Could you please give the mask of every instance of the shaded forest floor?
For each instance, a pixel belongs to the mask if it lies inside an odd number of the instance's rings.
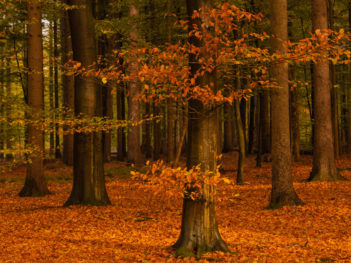
[[[175,258],[170,252],[169,248],[176,240],[180,232],[181,210],[182,201],[175,198],[152,195],[151,189],[140,189],[135,181],[129,179],[129,168],[120,163],[113,162],[106,165],[107,189],[113,205],[105,207],[92,207],[74,206],[61,208],[70,194],[72,169],[58,164],[48,164],[46,170],[52,195],[38,198],[21,198],[17,195],[23,184],[25,168],[19,167],[0,175],[0,262],[187,262],[196,260]],[[214,261],[231,262],[351,262],[351,181],[305,183],[311,169],[312,156],[304,156],[302,161],[294,164],[293,173],[295,189],[306,205],[297,207],[287,207],[277,210],[266,210],[270,192],[270,163],[263,163],[263,168],[255,168],[255,161],[253,156],[246,160],[245,184],[241,186],[221,183],[218,188],[218,197],[223,200],[218,202],[217,214],[220,231],[233,254],[211,253],[204,255],[200,262]],[[224,154],[225,176],[234,180],[235,153]],[[338,168],[351,168],[351,157],[341,157],[337,162]],[[351,180],[351,171],[345,170],[341,173]]]

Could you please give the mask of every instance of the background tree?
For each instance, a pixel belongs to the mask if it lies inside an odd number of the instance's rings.
[[[103,161],[102,131],[94,131],[96,132],[84,133],[75,132],[74,137],[74,156],[73,179],[73,188],[70,196],[65,205],[85,204],[92,205],[106,205],[110,204],[105,185]],[[78,62],[86,69],[93,67],[97,59],[96,54],[94,23],[92,11],[92,0],[69,0],[68,4],[75,7],[69,11],[70,26],[72,37],[73,59]],[[99,88],[94,77],[81,74],[75,77],[75,113],[76,117],[85,117],[92,118],[95,116],[102,116],[102,92]]]
[[[337,180],[337,172],[335,164],[332,117],[330,79],[329,61],[325,58],[321,57],[313,65],[313,97],[314,118],[313,167],[309,180]],[[313,30],[321,41],[327,41],[326,31],[328,28],[328,23],[327,0],[312,0],[312,18]]]
[[[24,185],[19,194],[21,196],[40,196],[48,194],[49,192],[44,175],[44,165],[43,161],[44,145],[43,131],[40,129],[44,106],[43,101],[43,93],[44,89],[43,78],[43,60],[42,37],[41,12],[41,5],[39,0],[29,0],[27,4],[27,14],[29,23],[27,27],[28,47],[28,91],[28,118],[32,121],[28,124],[27,137],[27,145],[31,148],[31,153],[28,157],[27,173]]]
[[[274,87],[271,92],[272,100],[272,185],[272,189],[270,203],[269,207],[274,208],[286,205],[295,205],[302,204],[293,187],[291,168],[290,134],[289,119],[289,103],[288,64],[285,62],[276,62],[271,69],[271,75],[273,80],[277,82],[277,87]],[[272,49],[274,52],[285,53],[284,42],[288,40],[288,25],[287,0],[271,0],[271,22],[273,38],[272,39]]]
[[[218,228],[215,209],[216,205],[215,194],[215,186],[212,186],[204,184],[202,193],[200,198],[193,199],[190,194],[185,194],[183,201],[183,206],[182,221],[180,237],[173,247],[178,254],[189,255],[194,253],[200,255],[205,252],[216,250],[228,251],[227,246],[220,235]],[[189,123],[188,132],[189,139],[188,143],[187,162],[188,170],[198,165],[203,173],[215,173],[217,165],[216,159],[218,143],[218,122],[216,105],[212,104],[205,105],[200,99],[193,99],[189,101],[189,110],[188,119]],[[215,71],[205,73],[203,77],[197,77],[200,68],[199,59],[193,54],[189,54],[189,61],[191,73],[191,77],[195,79],[196,84],[202,86],[212,84],[212,88],[216,89],[216,75]],[[194,11],[202,12],[204,7],[210,8],[210,1],[204,0],[187,0],[187,7],[190,24],[189,27],[190,33],[196,27],[200,29],[203,22],[206,26],[206,20],[203,18],[193,18]],[[190,44],[199,47],[203,46],[202,41],[194,35],[189,38]],[[206,52],[201,55],[206,58]]]

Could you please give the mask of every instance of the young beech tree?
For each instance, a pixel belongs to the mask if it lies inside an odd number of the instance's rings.
[[[105,186],[103,162],[102,131],[98,131],[87,133],[74,133],[74,158],[73,181],[73,188],[70,196],[65,205],[83,204],[94,205],[108,205],[110,202]],[[69,11],[70,26],[72,37],[73,59],[78,62],[86,69],[91,68],[96,60],[96,51],[94,25],[92,11],[92,0],[69,0],[68,4],[75,7]],[[95,78],[86,74],[75,76],[75,112],[76,116],[82,115],[86,117],[102,116],[102,94]]]
[[[43,131],[37,126],[42,117],[44,107],[43,94],[44,90],[43,75],[43,59],[42,36],[41,13],[41,6],[39,0],[29,0],[27,4],[27,15],[29,23],[27,28],[28,68],[28,101],[29,111],[27,115],[32,122],[27,125],[28,136],[27,140],[28,146],[33,150],[29,157],[29,163],[27,167],[27,172],[24,186],[18,195],[22,196],[40,196],[48,194],[49,192],[44,176],[43,154],[44,150],[44,144]]]
[[[200,254],[204,252],[216,250],[228,251],[227,246],[221,237],[217,225],[215,208],[216,204],[215,195],[215,186],[204,184],[202,190],[201,197],[193,199],[186,193],[183,200],[183,207],[181,231],[179,239],[173,246],[177,254],[188,255],[193,253]],[[216,173],[216,169],[217,163],[216,159],[218,143],[217,141],[218,123],[216,106],[210,103],[205,104],[199,99],[193,99],[189,100],[188,125],[188,143],[187,164],[188,170],[199,165],[202,172],[206,173],[211,172]],[[191,69],[191,77],[195,79],[195,85],[204,86],[214,83],[211,87],[215,90],[215,81],[216,76],[215,71],[207,72],[202,76],[196,76],[200,68],[199,57],[189,53],[189,61]],[[200,18],[193,18],[193,12],[205,7],[209,7],[211,1],[207,0],[187,0],[187,8],[190,21],[189,27],[190,33],[196,27],[201,29],[201,24],[207,22]],[[195,36],[190,36],[189,43],[200,48],[203,44],[201,40]],[[201,55],[206,58],[206,53]]]
[[[313,65],[313,106],[314,118],[313,163],[313,168],[309,180],[336,180],[338,176],[335,164],[333,136],[333,130],[331,112],[330,72],[328,59],[320,58]],[[327,32],[322,32],[328,29],[327,0],[312,0],[312,20],[313,30],[322,37]]]
[[[271,92],[272,104],[272,187],[271,198],[269,207],[274,208],[286,205],[295,205],[302,204],[293,187],[291,168],[290,132],[289,121],[289,97],[288,74],[288,64],[285,62],[276,62],[272,67],[271,72],[271,76],[278,86],[273,88]],[[287,5],[287,0],[271,0],[271,6],[272,10],[271,19],[272,32],[273,36],[272,41],[272,50],[275,52],[285,53],[284,42],[288,40]]]

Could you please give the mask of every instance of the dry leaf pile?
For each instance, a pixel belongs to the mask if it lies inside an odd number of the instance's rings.
[[[176,240],[180,232],[181,208],[181,200],[162,196],[162,193],[154,195],[151,188],[140,188],[134,180],[115,176],[108,179],[107,188],[113,205],[105,207],[78,206],[62,207],[71,190],[71,184],[63,180],[50,180],[49,185],[52,195],[38,198],[21,198],[17,196],[22,185],[25,172],[23,167],[1,175],[0,192],[0,262],[196,262],[194,258],[183,259],[174,257],[169,248]],[[199,262],[215,261],[230,262],[351,262],[351,181],[306,183],[311,167],[311,157],[304,157],[303,161],[294,165],[293,172],[295,190],[307,205],[266,211],[270,192],[270,163],[263,163],[263,168],[254,168],[254,157],[247,159],[245,178],[247,183],[243,186],[221,183],[218,188],[218,198],[217,214],[220,231],[232,253],[226,254],[217,252],[205,254]],[[224,154],[225,177],[234,178],[235,153]],[[47,170],[46,174],[51,178],[59,178],[71,172],[69,168],[58,166]],[[351,168],[351,158],[344,157],[338,161],[338,168]],[[351,171],[346,169],[341,173],[351,180]],[[112,163],[107,166],[120,168],[121,164]]]

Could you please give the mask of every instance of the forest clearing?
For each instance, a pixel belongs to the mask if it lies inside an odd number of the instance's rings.
[[[113,205],[104,207],[78,206],[62,207],[69,194],[71,187],[71,169],[64,166],[55,164],[54,168],[47,168],[45,172],[49,179],[49,188],[52,193],[44,197],[26,198],[17,197],[26,173],[23,168],[14,169],[10,174],[0,176],[0,215],[1,219],[0,228],[2,242],[0,252],[0,262],[351,262],[351,230],[349,226],[351,219],[351,182],[306,182],[310,172],[311,156],[304,156],[301,162],[294,164],[293,170],[294,186],[297,192],[306,205],[289,207],[276,210],[264,209],[268,204],[270,189],[270,163],[264,163],[262,168],[254,168],[255,159],[251,155],[247,161],[245,184],[241,186],[223,183],[218,186],[218,203],[217,214],[220,230],[232,253],[207,253],[197,260],[193,258],[183,259],[175,256],[169,248],[178,238],[181,219],[181,199],[165,197],[161,195],[154,196],[150,188],[140,189],[137,182],[130,179],[124,164],[113,162],[106,165],[106,170],[111,173],[107,180],[107,189]],[[237,153],[224,154],[225,176],[234,182],[232,160],[237,158]],[[342,158],[336,162],[339,169],[351,167],[350,158]],[[346,178],[351,179],[351,171],[346,170],[342,173]],[[124,175],[120,176],[122,170]]]

